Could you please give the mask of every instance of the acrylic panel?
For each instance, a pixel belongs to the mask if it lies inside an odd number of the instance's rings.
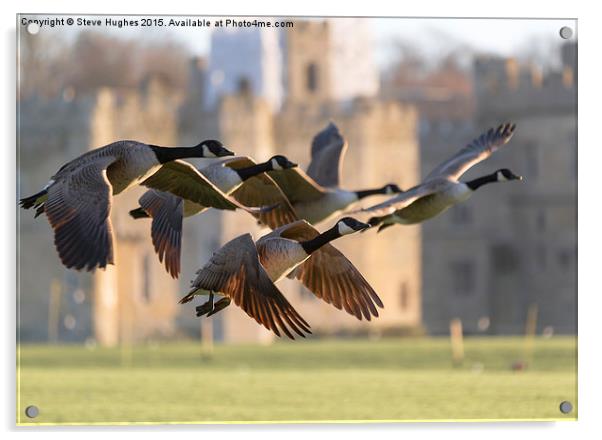
[[[30,15],[17,16],[17,184],[18,196],[17,423],[21,425],[72,424],[275,423],[537,420],[577,420],[577,19],[521,19]]]

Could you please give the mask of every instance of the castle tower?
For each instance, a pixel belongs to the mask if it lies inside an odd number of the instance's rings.
[[[255,87],[241,88],[234,93],[225,93],[220,98],[215,122],[217,137],[239,154],[247,154],[259,161],[265,160],[275,153],[284,154],[304,168],[308,166],[311,140],[332,119],[349,142],[342,187],[351,190],[371,188],[394,182],[403,187],[409,187],[419,180],[419,154],[416,129],[417,115],[413,108],[377,99],[378,76],[365,23],[352,19],[296,21],[294,28],[282,33],[285,105],[276,112],[266,96],[256,92]],[[370,281],[387,306],[373,322],[360,321],[315,298],[296,280],[283,280],[277,285],[301,314],[308,317],[313,329],[320,333],[356,333],[397,331],[401,328],[415,328],[421,324],[421,236],[419,227],[407,227],[388,232],[384,238],[368,232],[337,241],[336,245]],[[275,337],[258,325],[237,307],[230,307],[216,317],[217,333],[226,342],[270,342]],[[220,246],[240,234],[250,232],[256,239],[270,231],[266,228],[260,229],[252,217],[242,212],[219,212]],[[316,226],[322,231],[333,223],[334,219]]]
[[[249,91],[243,91],[237,94],[226,96],[222,99],[219,109],[218,119],[219,129],[219,137],[225,144],[232,147],[239,156],[248,155],[258,161],[266,160],[275,153],[273,129],[273,114],[266,99],[254,96]],[[224,341],[241,343],[254,342],[266,343],[273,340],[274,335],[251,319],[239,307],[231,306],[220,313],[220,329],[213,334],[221,334]],[[220,211],[221,229],[221,235],[220,246],[239,235],[250,232],[256,239],[269,232],[269,229],[258,226],[256,221],[251,215],[238,210],[234,212]]]
[[[357,97],[373,97],[377,95],[379,87],[377,67],[374,62],[368,26],[365,20],[348,18],[322,21],[296,21],[294,28],[289,29],[286,35],[285,51],[287,103],[294,105],[300,104],[311,105],[328,102],[347,103]]]
[[[262,96],[273,110],[277,110],[282,103],[283,95],[281,50],[279,44],[280,31],[275,29],[220,29],[212,33],[211,44],[206,85],[205,110],[215,110],[222,96],[248,90],[257,96]]]
[[[115,265],[110,265],[104,270],[97,270],[93,277],[94,306],[93,310],[95,339],[102,345],[130,344],[155,335],[167,336],[174,332],[175,317],[178,311],[177,303],[178,283],[168,275],[155,254],[150,237],[150,222],[146,220],[133,220],[127,212],[137,206],[137,201],[144,191],[144,187],[135,187],[114,198],[111,210],[111,219],[114,229],[114,247]],[[97,93],[96,104],[90,116],[90,148],[96,148],[119,139],[132,139],[160,145],[176,145],[177,129],[175,114],[178,100],[162,80],[154,77],[148,79],[141,90],[131,89],[102,89]]]
[[[333,99],[330,81],[331,56],[330,27],[328,21],[296,21],[293,29],[289,30],[286,35],[285,55],[286,59],[286,77],[287,105],[310,104],[317,104]]]

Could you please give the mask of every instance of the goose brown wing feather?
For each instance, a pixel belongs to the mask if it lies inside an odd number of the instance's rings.
[[[298,220],[297,214],[286,196],[276,182],[267,173],[261,173],[244,181],[242,185],[230,195],[236,200],[243,205],[248,206],[267,206],[272,208],[253,215],[262,223],[273,229],[278,227]],[[255,164],[250,158],[242,157],[225,162],[225,165],[234,169],[246,168]]]
[[[139,198],[139,203],[143,210],[147,212],[152,218],[151,229],[151,235],[154,248],[161,262],[164,262],[165,267],[168,272],[173,278],[177,278],[180,272],[181,264],[180,260],[181,256],[182,231],[183,215],[183,206],[184,204],[183,199],[170,193],[150,189]]]
[[[383,304],[376,292],[358,270],[340,251],[330,244],[326,244],[313,253],[308,259],[294,270],[289,276],[296,278],[317,297],[339,309],[344,308],[346,312],[361,319],[362,314],[368,321],[373,316],[378,317],[378,312],[375,305],[382,308]],[[315,238],[319,233],[315,228],[305,221],[302,220],[277,229],[272,234],[297,241],[305,241]]]
[[[72,168],[69,172],[57,173],[57,179],[48,189],[48,198],[45,204],[44,211],[55,233],[55,245],[62,263],[68,268],[81,269],[92,271],[97,267],[104,268],[108,264],[114,264],[113,252],[112,229],[109,217],[111,206],[111,197],[112,187],[106,175],[106,168],[116,160],[113,156],[104,156]]]
[[[259,208],[252,208],[244,206],[221,191],[195,168],[195,167],[188,163],[180,160],[170,162],[166,163],[154,174],[142,182],[142,185],[158,190],[171,193],[177,196],[204,206],[227,210],[242,209],[253,214],[261,212]]]
[[[250,316],[262,325],[278,334],[280,330],[294,340],[291,330],[304,338],[306,333],[311,333],[308,323],[301,317],[271,280],[263,267],[261,266],[255,245],[250,234],[245,234],[232,240],[217,251],[206,265],[197,272],[197,278],[193,281],[191,292],[180,301],[187,302],[197,290],[217,291],[230,298]]]
[[[268,172],[269,176],[275,181],[292,204],[303,202],[309,202],[319,200],[328,191],[297,167],[296,167],[284,170],[274,170]]]

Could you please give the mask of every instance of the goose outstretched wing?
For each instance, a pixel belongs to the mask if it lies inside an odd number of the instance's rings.
[[[259,213],[254,215],[259,221],[273,229],[279,226],[296,221],[298,217],[289,200],[277,184],[270,176],[265,173],[261,173],[244,181],[242,185],[235,191],[230,196],[243,205],[248,206],[264,206],[273,208],[271,209],[266,209]],[[227,161],[224,165],[234,169],[246,168],[256,164],[248,157],[242,157]]]
[[[340,186],[344,156],[348,148],[348,144],[339,131],[336,125],[331,121],[328,126],[313,138],[311,149],[311,160],[306,173],[319,184],[325,187],[336,187]]]
[[[173,194],[184,199],[189,200],[203,206],[227,210],[242,209],[253,214],[261,213],[262,209],[244,206],[221,191],[195,168],[195,167],[188,163],[180,160],[170,162],[166,163],[154,174],[142,182],[144,186]]]
[[[506,123],[498,126],[497,129],[491,128],[486,132],[476,138],[452,157],[435,168],[424,180],[425,182],[438,177],[444,177],[456,180],[460,178],[466,171],[476,164],[488,158],[499,148],[509,142],[515,131],[516,125],[511,123]]]
[[[146,192],[140,197],[139,201],[140,207],[152,217],[151,230],[151,235],[154,248],[161,262],[164,262],[165,267],[168,272],[173,278],[177,278],[180,272],[181,264],[181,254],[183,211],[184,202],[182,198],[169,193],[151,189]]]
[[[327,190],[315,181],[300,169],[298,167],[284,170],[274,170],[267,173],[272,177],[292,204],[315,201],[323,197]]]
[[[355,211],[357,213],[370,213],[376,216],[384,216],[392,214],[396,211],[405,208],[418,199],[438,192],[450,184],[450,181],[446,179],[436,179],[425,183],[412,188],[389,199],[382,203]]]
[[[294,340],[291,330],[304,338],[306,333],[311,333],[309,324],[301,317],[271,280],[259,260],[256,247],[250,234],[244,234],[232,240],[215,252],[209,262],[198,271],[196,279],[192,283],[192,291],[179,302],[184,303],[190,301],[198,290],[219,292],[230,298],[253,319],[279,336],[281,331]]]
[[[44,211],[54,231],[56,247],[62,262],[67,268],[93,270],[97,267],[103,268],[114,263],[113,251],[112,227],[109,217],[111,206],[112,188],[106,173],[107,167],[117,160],[114,156],[106,155],[96,158],[66,172],[57,173],[55,182],[48,188],[48,198],[44,205]]]
[[[294,270],[289,276],[297,278],[309,290],[317,297],[339,309],[343,309],[348,313],[361,320],[362,316],[368,320],[379,316],[376,306],[383,308],[382,301],[368,282],[359,271],[340,251],[330,244],[326,244],[313,253],[308,259]],[[298,241],[304,241],[314,239],[320,233],[306,221],[302,220],[277,229],[271,234]]]

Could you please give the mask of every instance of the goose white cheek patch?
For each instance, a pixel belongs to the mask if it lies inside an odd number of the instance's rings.
[[[283,169],[280,165],[276,159],[272,159],[271,161],[271,165],[273,170],[281,170]]]
[[[203,153],[204,157],[209,158],[216,158],[217,156],[205,145],[202,146],[203,150]]]
[[[338,232],[342,235],[347,235],[356,232],[353,228],[349,227],[346,223],[342,222],[339,222],[338,225]]]

